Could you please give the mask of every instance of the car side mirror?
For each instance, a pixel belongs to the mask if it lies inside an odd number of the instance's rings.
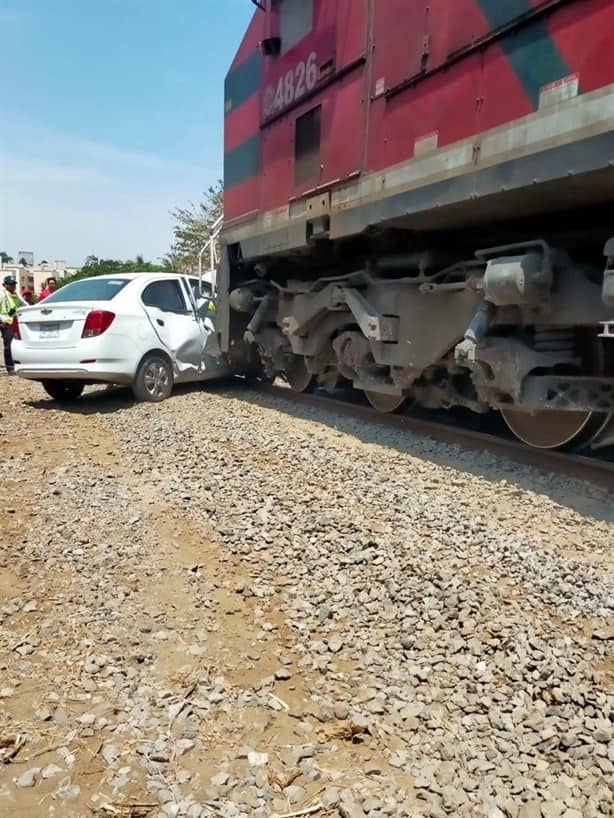
[[[215,307],[214,303],[211,298],[202,297],[197,300],[196,309],[197,315],[202,318],[208,317],[212,318],[215,311]]]

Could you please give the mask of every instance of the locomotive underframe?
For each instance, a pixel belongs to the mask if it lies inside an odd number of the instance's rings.
[[[474,251],[473,257],[464,255],[474,236],[463,232],[463,245],[439,234],[435,249],[428,246],[429,238],[405,231],[385,230],[368,233],[352,245],[312,239],[308,253],[283,254],[247,261],[240,256],[240,244],[226,249],[222,278],[239,285],[229,289],[229,354],[237,371],[273,377],[282,374],[300,391],[315,384],[328,389],[347,383],[378,399],[377,408],[393,409],[406,399],[426,408],[466,407],[477,413],[495,409],[522,413],[567,412],[604,419],[614,413],[614,348],[600,333],[611,321],[609,290],[612,243],[606,245],[607,271],[586,245],[577,247],[577,258],[569,254],[575,240],[570,238],[560,247],[535,239]]]
[[[341,377],[352,382],[355,388],[399,395],[415,393],[420,402],[429,406],[461,404],[475,409],[512,405],[528,410],[562,407],[564,402],[552,380],[560,381],[561,366],[575,374],[573,396],[566,401],[570,410],[614,411],[614,378],[605,374],[586,377],[578,333],[585,327],[588,335],[609,318],[598,282],[587,277],[593,272],[577,266],[562,253],[548,275],[548,288],[531,292],[527,280],[542,278],[544,258],[531,244],[514,248],[518,251],[529,250],[522,255],[495,256],[486,261],[460,263],[430,274],[398,275],[388,278],[366,271],[312,281],[255,279],[242,285],[241,291],[248,296],[245,307],[252,319],[246,327],[246,340],[255,342],[269,377],[286,371],[294,355],[303,358],[307,369],[322,385],[333,387]],[[544,373],[525,384],[526,377],[537,371]],[[508,277],[510,292],[501,291]],[[468,381],[459,390],[453,385],[464,380]],[[442,391],[443,379],[449,383]]]

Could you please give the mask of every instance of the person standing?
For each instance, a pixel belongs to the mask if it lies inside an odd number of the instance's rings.
[[[29,305],[33,305],[35,302],[34,295],[33,291],[27,287],[23,287],[21,293],[23,300]]]
[[[56,289],[57,285],[57,281],[55,277],[48,277],[45,282],[45,288],[41,292],[39,298],[39,302],[43,300],[52,294]]]
[[[3,288],[0,292],[0,330],[2,337],[4,349],[4,357],[7,374],[11,375],[14,374],[14,364],[11,352],[11,344],[13,337],[13,323],[17,310],[22,306],[26,306],[26,302],[20,297],[16,290],[17,282],[15,278],[9,275],[4,277],[3,282]]]

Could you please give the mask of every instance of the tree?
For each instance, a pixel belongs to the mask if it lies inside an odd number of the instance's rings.
[[[195,271],[198,266],[198,257],[200,252],[209,240],[213,226],[223,212],[223,189],[222,182],[218,181],[216,185],[212,186],[205,192],[203,201],[197,205],[191,203],[185,208],[178,207],[170,212],[175,222],[173,229],[174,240],[169,253],[164,260],[167,268],[182,272]],[[206,268],[209,263],[208,259],[203,259]]]
[[[0,251],[0,262],[4,264],[6,264],[13,263],[14,259],[9,254],[4,251]]]
[[[80,279],[104,275],[121,275],[122,273],[143,272],[164,272],[167,268],[164,266],[145,261],[143,256],[139,254],[134,260],[123,261],[114,259],[102,259],[94,255],[88,256],[79,271],[74,275],[58,281],[59,287]]]

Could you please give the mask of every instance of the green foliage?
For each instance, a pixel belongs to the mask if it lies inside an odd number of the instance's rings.
[[[8,264],[13,262],[15,260],[9,254],[4,251],[0,251],[0,262],[3,263]]]
[[[145,261],[142,255],[137,255],[135,259],[125,261],[110,259],[101,259],[93,255],[87,257],[86,261],[79,271],[74,275],[58,281],[58,287],[64,286],[69,283],[85,278],[106,275],[119,275],[123,273],[142,272],[165,272],[169,267]]]
[[[223,185],[219,180],[216,185],[212,186],[205,192],[203,201],[197,205],[190,203],[187,207],[174,209],[171,214],[175,222],[173,233],[174,240],[169,253],[164,260],[168,268],[181,272],[195,271],[198,267],[198,256],[202,248],[208,241],[214,224],[223,213]],[[210,262],[206,258],[204,264],[206,268]]]

